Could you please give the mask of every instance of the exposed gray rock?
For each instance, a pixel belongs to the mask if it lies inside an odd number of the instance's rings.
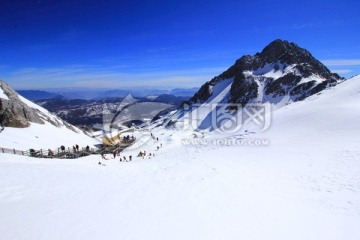
[[[7,127],[24,128],[29,126],[31,122],[34,123],[43,124],[47,122],[57,127],[65,127],[75,132],[80,132],[74,126],[49,113],[45,110],[41,112],[39,109],[33,108],[26,104],[13,89],[8,86],[8,84],[0,80],[0,87],[8,99],[0,98],[0,126]]]
[[[0,80],[0,87],[9,99],[10,100],[0,98],[0,122],[2,126],[7,127],[14,127],[21,128],[28,127],[30,122],[44,124],[44,122],[38,114],[38,110],[31,108],[21,101],[16,92],[8,86],[5,82]]]

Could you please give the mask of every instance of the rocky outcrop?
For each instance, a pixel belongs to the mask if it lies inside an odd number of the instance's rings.
[[[70,124],[64,121],[35,104],[24,98],[20,96],[11,88],[5,82],[0,80],[0,90],[2,94],[0,94],[0,125],[3,127],[8,127],[23,128],[28,127],[30,123],[45,124],[45,122],[49,123],[57,127],[65,127],[77,133],[81,131]]]
[[[44,121],[40,117],[37,112],[37,110],[30,107],[21,101],[17,93],[12,89],[4,82],[0,80],[0,87],[4,93],[9,99],[0,98],[0,124],[5,127],[13,127],[22,128],[30,126],[30,122],[44,124]]]

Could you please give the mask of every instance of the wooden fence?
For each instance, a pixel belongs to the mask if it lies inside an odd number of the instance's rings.
[[[103,146],[97,149],[93,148],[84,148],[76,150],[69,148],[62,150],[59,148],[54,150],[48,149],[31,149],[24,151],[25,150],[20,150],[5,148],[0,147],[0,153],[4,153],[11,154],[20,155],[39,158],[47,158],[70,159],[74,159],[95,154],[107,154],[111,153],[112,154],[116,151],[121,151],[133,144],[134,141],[128,141],[130,142],[123,143],[123,142],[114,146]]]

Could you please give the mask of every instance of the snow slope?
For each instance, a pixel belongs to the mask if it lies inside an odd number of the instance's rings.
[[[223,135],[212,133],[199,134],[188,130],[183,131],[154,128],[153,133],[160,141],[150,140],[139,149],[127,150],[122,156],[134,156],[133,162],[121,162],[117,159],[102,160],[98,155],[75,160],[43,160],[4,154],[0,154],[0,239],[37,239],[67,239],[95,239],[233,239],[316,240],[320,239],[335,240],[356,240],[360,238],[360,126],[358,122],[360,115],[360,77],[356,77],[303,101],[289,105],[276,111],[273,117],[271,128],[262,134],[240,134],[228,136],[228,140],[244,140],[237,146],[214,145],[215,140],[223,139]],[[142,159],[135,157],[140,150],[155,153],[155,157]],[[255,139],[267,140],[269,144],[262,146],[250,146]],[[99,160],[107,166],[98,165]],[[161,148],[156,150],[161,143]]]
[[[0,147],[21,150],[29,150],[30,148],[37,149],[55,149],[63,145],[67,147],[71,147],[77,144],[81,147],[85,147],[88,145],[92,147],[100,142],[92,138],[79,131],[78,133],[74,132],[66,127],[65,126],[57,127],[47,122],[44,124],[39,124],[33,123],[27,128],[14,128],[6,127],[0,134]]]
[[[216,85],[211,89],[213,95],[204,103],[195,105],[191,105],[191,108],[177,111],[175,114],[170,114],[172,115],[171,120],[176,121],[178,126],[179,127],[187,126],[191,125],[193,129],[201,129],[203,130],[209,128],[211,119],[210,118],[210,113],[214,111],[217,104],[226,103],[229,96],[229,92],[234,78],[230,78],[223,81]],[[192,119],[192,122],[188,123],[188,119]]]
[[[43,120],[44,124],[41,124],[30,122],[30,126],[26,128],[19,128],[5,127],[3,131],[0,134],[0,148],[7,148],[21,150],[27,150],[31,148],[38,149],[54,149],[64,145],[71,147],[76,144],[83,147],[92,146],[99,143],[99,142],[83,133],[83,131],[76,127],[69,124],[42,107],[17,94],[17,96],[21,102],[25,104],[29,107],[36,110],[36,114]],[[0,97],[7,100],[12,101],[4,94],[0,84]]]

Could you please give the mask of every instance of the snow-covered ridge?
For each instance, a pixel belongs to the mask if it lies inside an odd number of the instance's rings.
[[[244,76],[248,77],[252,76],[254,77],[256,76],[260,76],[266,78],[272,78],[270,79],[276,80],[290,73],[295,74],[293,75],[298,76],[302,77],[302,79],[298,84],[306,83],[307,82],[314,81],[318,84],[326,80],[327,79],[316,74],[313,74],[307,77],[303,77],[302,76],[298,69],[296,68],[297,64],[288,64],[277,61],[278,62],[271,63],[267,63],[262,67],[259,68],[255,70],[247,70],[243,71]]]
[[[18,95],[19,99],[24,103],[31,108],[35,109],[39,112],[38,113],[43,120],[49,122],[54,125],[61,128],[67,128],[77,133],[81,133],[82,131],[76,127],[67,123],[58,117],[51,113],[47,110],[40,106],[32,102],[25,98],[20,95]]]
[[[0,112],[1,120],[0,124],[5,127],[0,136],[0,147],[20,149],[19,150],[34,148],[54,148],[66,143],[66,139],[71,139],[78,143],[83,142],[87,145],[92,145],[97,142],[89,137],[80,129],[64,121],[43,108],[19,95],[4,82],[1,82],[0,89],[9,98],[0,98]]]
[[[255,70],[246,70],[242,73],[246,76],[261,76],[265,77],[272,78],[275,80],[291,72],[295,72],[294,68],[297,64],[293,64],[289,65],[278,61],[274,63],[267,63],[263,66]]]

